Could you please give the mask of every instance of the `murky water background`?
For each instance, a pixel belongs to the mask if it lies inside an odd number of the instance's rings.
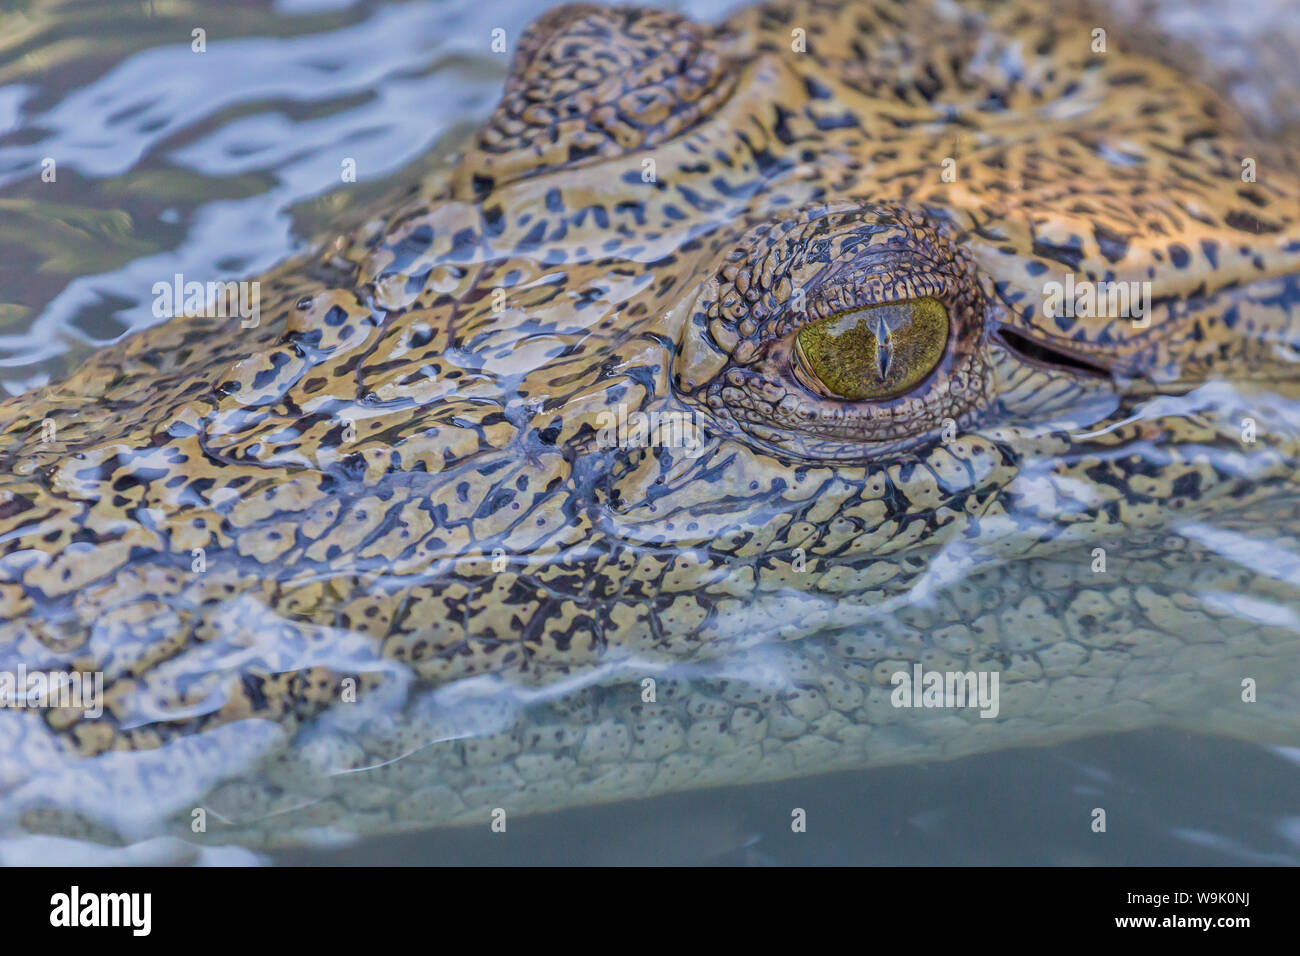
[[[517,29],[549,4],[533,0],[380,3],[337,0],[218,3],[31,0],[0,5],[0,384],[12,395],[59,376],[99,346],[153,322],[150,286],[162,275],[242,278],[272,265],[329,228],[345,228],[357,209],[418,177],[494,104],[508,61],[487,51],[492,28]],[[1148,863],[1299,863],[1300,852],[1300,753],[1165,730],[1085,740],[1056,748],[999,752],[939,764],[830,775],[761,786],[702,791],[518,820],[505,838],[460,829],[366,840],[348,847],[256,855],[233,849],[188,852],[170,841],[126,850],[93,850],[42,837],[5,848],[4,862],[165,860],[366,863]],[[1086,829],[1087,809],[1102,804],[1121,825],[1102,840]],[[710,18],[733,5],[716,0],[668,4]],[[808,809],[809,833],[790,834],[791,806]],[[208,50],[201,58],[189,49],[194,27],[206,29]],[[340,162],[355,159],[358,184],[340,186]],[[45,157],[57,160],[57,185],[40,180]],[[1070,832],[1060,821],[1078,815],[1081,824]]]

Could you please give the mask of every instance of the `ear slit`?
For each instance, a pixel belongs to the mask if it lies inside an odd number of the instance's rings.
[[[997,330],[994,334],[1003,345],[1024,359],[1033,363],[1077,372],[1094,377],[1111,379],[1111,373],[1109,369],[1027,337],[1018,332],[1004,327]]]

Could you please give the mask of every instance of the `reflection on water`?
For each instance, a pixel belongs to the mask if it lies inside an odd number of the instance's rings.
[[[482,117],[495,101],[506,64],[473,42],[501,18],[520,23],[534,4],[450,5],[437,3],[365,4],[294,2],[283,6],[180,3],[154,14],[149,3],[36,3],[6,14],[0,54],[0,177],[5,213],[0,230],[0,369],[11,393],[42,381],[111,338],[154,322],[147,293],[158,275],[184,274],[236,278],[269,267],[383,185],[458,125]],[[58,201],[51,204],[38,174],[44,157],[57,157]],[[339,190],[341,156],[354,160],[363,190]],[[210,44],[202,57],[191,52],[189,36],[196,23],[206,29]]]
[[[389,674],[387,694],[363,712],[327,713],[301,733],[292,755],[258,764],[285,744],[281,728],[263,721],[238,722],[144,755],[115,753],[30,778],[0,763],[14,805],[49,800],[94,820],[107,804],[117,833],[143,841],[124,848],[91,847],[53,836],[12,837],[0,850],[4,862],[90,858],[110,862],[355,862],[976,863],[1296,863],[1296,773],[1291,754],[1235,741],[1163,731],[1070,742],[1071,730],[1030,732],[1027,720],[1063,705],[1005,688],[1007,721],[953,734],[942,718],[880,732],[892,759],[922,763],[785,781],[801,754],[751,772],[774,781],[521,819],[495,844],[482,827],[355,843],[335,828],[341,803],[366,827],[367,813],[413,822],[441,800],[439,820],[476,821],[481,807],[469,794],[520,785],[492,777],[494,749],[526,715],[535,732],[611,724],[611,741],[585,742],[619,752],[616,713],[636,697],[635,679],[614,687],[617,671],[659,674],[664,689],[726,703],[691,714],[696,744],[708,748],[711,721],[743,737],[745,704],[780,693],[799,721],[830,723],[821,698],[857,693],[834,667],[844,643],[808,637],[797,656],[776,645],[670,668],[632,656],[564,685],[525,690],[474,679],[406,700],[402,721],[391,720],[410,675],[375,656],[361,660],[345,634],[298,657]],[[321,236],[356,223],[371,205],[425,175],[495,103],[506,62],[484,51],[492,27],[524,23],[544,5],[531,0],[501,3],[350,3],[337,0],[290,0],[267,6],[29,3],[4,14],[0,45],[0,379],[12,395],[59,376],[100,345],[154,322],[149,293],[158,276],[244,277],[269,267]],[[1188,521],[1177,529],[1198,557],[1167,569],[1220,616],[1215,626],[1248,643],[1261,628],[1271,637],[1245,649],[1262,668],[1294,657],[1294,540],[1267,540],[1256,526]],[[954,537],[934,556],[932,574],[891,604],[836,609],[834,623],[919,661],[943,619],[933,608],[964,606],[960,569],[989,554]],[[1213,384],[1197,392],[1132,408],[1133,419],[1196,415],[1205,425],[1202,454],[1222,467],[1283,485],[1274,461],[1258,466],[1225,440],[1243,396]],[[323,849],[195,848],[178,840],[188,809],[212,787],[245,773],[210,802],[216,813],[321,842]],[[1206,712],[1229,701],[1241,666],[1201,653],[1178,669],[1223,677],[1226,689],[1201,701]],[[1080,487],[1077,500],[1016,516],[1018,540],[1051,530],[1062,508],[1089,506],[1091,491]],[[1190,684],[1151,678],[1144,702],[1184,716]],[[784,592],[734,622],[738,642],[757,620],[794,617]],[[217,671],[244,650],[216,641],[183,665]],[[1093,731],[1144,726],[1129,709],[1097,705]],[[1260,430],[1289,434],[1294,413],[1285,402],[1260,411]],[[1111,813],[1113,839],[1101,845],[1088,830],[1088,813],[1101,804]],[[828,770],[860,764],[860,753],[848,745],[813,756]],[[573,794],[530,784],[535,809],[567,806]],[[52,203],[38,173],[46,156],[57,158],[59,199]],[[1057,566],[1013,584],[1024,591],[1061,585]],[[603,792],[637,796],[645,782],[629,770],[625,782],[602,781]],[[1102,415],[1062,409],[1051,427],[1084,427]],[[208,52],[196,60],[188,45],[195,24],[207,30]],[[808,811],[807,839],[790,834],[790,807]],[[336,189],[343,160],[355,160],[359,185]],[[964,757],[981,745],[1054,744]],[[713,16],[728,3],[685,3],[699,17]],[[231,609],[248,620],[269,612],[251,603]],[[710,767],[726,783],[747,764]],[[1040,476],[1027,464],[1016,480],[1030,488]],[[1284,694],[1294,669],[1265,686]],[[703,767],[683,765],[683,777],[708,778]],[[21,718],[0,712],[0,733]],[[1152,651],[1153,675],[1169,663]],[[1077,815],[1077,834],[1059,823]],[[1135,549],[1165,544],[1138,538]]]

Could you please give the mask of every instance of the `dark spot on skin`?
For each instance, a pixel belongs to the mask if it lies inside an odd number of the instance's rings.
[[[363,455],[358,452],[354,452],[343,459],[341,463],[344,471],[347,476],[354,480],[359,480],[364,476],[366,469],[366,461]]]
[[[824,100],[832,98],[832,91],[827,87],[816,79],[808,76],[805,80],[805,87],[809,96],[814,99]]]
[[[1083,257],[1082,243],[1077,236],[1072,236],[1067,244],[1053,244],[1034,239],[1032,250],[1034,255],[1058,261],[1076,272]]]
[[[1108,261],[1113,264],[1118,262],[1128,254],[1129,239],[1112,231],[1101,225],[1096,225],[1094,229],[1094,237],[1097,241],[1100,253]]]
[[[1274,223],[1268,223],[1251,213],[1239,210],[1234,210],[1225,216],[1225,224],[1236,230],[1253,234],[1275,233],[1281,231],[1281,226]]]
[[[1109,85],[1116,87],[1133,86],[1148,82],[1149,78],[1148,74],[1138,71],[1129,71],[1114,74],[1108,79]]]
[[[462,261],[472,258],[474,251],[480,243],[480,238],[476,232],[468,228],[458,231],[452,238],[451,249],[444,255],[440,257],[440,261]]]
[[[541,244],[544,238],[546,229],[546,221],[538,221],[515,247],[515,253],[522,255],[537,249]]]
[[[414,229],[392,248],[394,260],[384,268],[384,275],[403,274],[408,273],[412,264],[431,247],[434,236],[433,229],[427,224],[422,224]]]
[[[1218,269],[1218,244],[1215,240],[1209,239],[1203,239],[1200,243],[1201,250],[1212,268]]]
[[[263,710],[269,705],[263,690],[263,677],[251,674],[242,674],[240,678],[240,682],[250,706],[257,710]]]

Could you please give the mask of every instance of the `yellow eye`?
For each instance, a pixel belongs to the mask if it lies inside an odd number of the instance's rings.
[[[944,355],[950,325],[944,305],[932,297],[883,304],[819,320],[800,329],[795,342],[795,374],[806,384],[848,400],[886,399],[910,390],[934,370]]]

